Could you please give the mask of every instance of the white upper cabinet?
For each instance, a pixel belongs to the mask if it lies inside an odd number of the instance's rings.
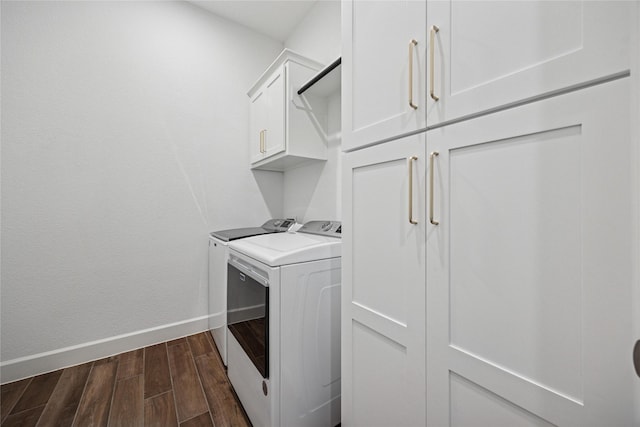
[[[426,125],[425,95],[426,1],[356,1],[348,0],[342,2],[342,34],[343,42],[342,65],[342,127],[343,131],[342,140],[343,150],[347,151],[423,129]]]
[[[249,141],[251,168],[280,171],[310,160],[326,160],[326,100],[296,93],[323,66],[286,48],[271,65],[249,91],[250,103],[250,134]]]
[[[427,125],[431,126],[495,108],[507,107],[514,103],[627,71],[630,66],[630,28],[636,4],[632,1],[428,1],[426,29],[429,39],[427,50]]]

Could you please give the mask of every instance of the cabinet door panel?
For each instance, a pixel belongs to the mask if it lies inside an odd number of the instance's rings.
[[[263,158],[262,145],[262,133],[266,126],[267,96],[266,92],[263,90],[257,93],[251,100],[250,109],[250,125],[249,146],[251,163],[261,160]]]
[[[283,67],[266,83],[267,101],[267,124],[264,138],[265,144],[264,151],[264,159],[285,150],[285,92],[285,88],[284,84],[285,78],[285,68]]]
[[[462,425],[471,415],[478,425],[551,425],[574,426],[634,425],[633,370],[628,349],[632,342],[633,259],[629,256],[634,241],[629,231],[635,228],[632,207],[639,197],[631,192],[631,140],[629,134],[629,83],[624,79],[428,132],[428,150],[436,152],[434,211],[440,225],[428,227],[427,250],[427,401],[430,426]]]
[[[455,119],[529,98],[629,70],[630,23],[637,2],[621,1],[525,1],[428,1],[428,28],[434,25],[440,30],[435,34],[434,54],[434,88],[439,100],[428,99],[428,126]]]
[[[425,391],[424,375],[425,363],[425,252],[424,218],[425,150],[424,133],[351,153],[344,156],[343,217],[343,281],[342,308],[343,424],[350,425],[423,425],[425,421],[424,405]],[[410,215],[415,223],[410,223]]]
[[[424,70],[426,45],[425,32],[426,1],[343,1],[343,54],[342,58],[343,80],[342,86],[343,108],[343,149],[347,151],[383,140],[402,135],[425,127],[425,117]],[[411,96],[409,90],[410,61],[413,68],[412,89]],[[409,106],[410,96],[416,108]],[[410,40],[415,40],[418,44],[410,46]]]

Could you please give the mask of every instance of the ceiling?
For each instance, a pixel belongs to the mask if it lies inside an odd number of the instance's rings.
[[[281,42],[285,41],[317,0],[195,0],[190,0],[191,3],[195,4],[220,16],[250,28]]]

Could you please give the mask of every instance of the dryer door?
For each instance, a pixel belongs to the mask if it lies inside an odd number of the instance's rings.
[[[227,318],[228,328],[264,379],[269,377],[268,369],[269,365],[269,332],[269,288],[252,277],[248,273],[229,263],[227,273]]]

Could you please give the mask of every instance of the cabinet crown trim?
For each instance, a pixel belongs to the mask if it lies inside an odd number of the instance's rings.
[[[321,63],[306,57],[292,50],[285,48],[261,75],[256,81],[247,93],[247,94],[251,99],[260,88],[268,77],[274,73],[280,66],[288,61],[292,61],[316,70],[324,68]]]

